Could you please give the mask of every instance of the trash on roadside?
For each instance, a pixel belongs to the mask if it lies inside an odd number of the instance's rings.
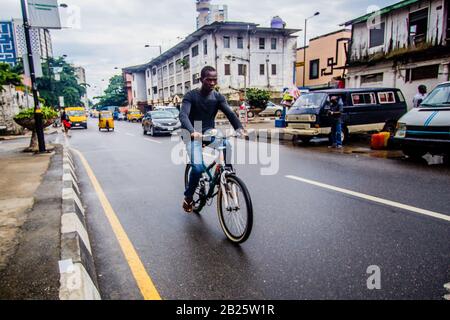
[[[390,136],[390,133],[388,132],[380,132],[382,133],[373,134],[371,140],[371,149],[376,150],[382,150],[387,149]]]

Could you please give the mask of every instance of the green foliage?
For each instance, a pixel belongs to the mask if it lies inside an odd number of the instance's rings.
[[[16,73],[12,70],[10,65],[6,63],[0,63],[0,91],[4,90],[3,89],[2,86],[5,85],[11,85],[18,86],[22,85],[20,74]]]
[[[46,104],[55,107],[59,105],[59,97],[63,95],[66,106],[82,106],[81,98],[86,92],[86,84],[79,84],[76,77],[74,67],[66,62],[63,58],[50,58],[42,64],[43,73],[43,77],[37,79],[36,84],[41,97],[45,100]],[[62,68],[62,72],[60,74],[60,81],[55,81],[52,69],[56,67]]]
[[[104,91],[104,95],[100,97],[95,97],[99,99],[98,105],[103,106],[121,106],[127,104],[127,95],[125,91],[125,85],[123,77],[120,75],[116,75],[111,78],[109,82],[108,88]]]
[[[246,91],[247,100],[250,106],[256,108],[265,108],[270,98],[270,92],[266,90],[254,88],[251,88]]]
[[[41,108],[43,116],[43,119],[47,120],[48,119],[53,119],[57,117],[58,117],[58,113],[52,108],[48,107],[45,107]],[[34,108],[23,109],[19,114],[17,114],[15,118],[18,119],[30,119],[34,117]]]

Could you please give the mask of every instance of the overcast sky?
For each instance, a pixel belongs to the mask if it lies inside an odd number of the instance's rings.
[[[60,0],[74,9],[71,20],[77,23],[77,7],[80,12],[79,29],[68,29],[51,31],[55,56],[67,54],[69,62],[83,66],[86,70],[87,82],[92,85],[88,93],[90,97],[100,93],[100,88],[105,88],[109,78],[115,74],[120,74],[120,70],[114,69],[148,62],[159,53],[158,48],[145,48],[144,44],[161,45],[165,51],[179,42],[178,37],[185,37],[195,30],[196,13],[194,0]],[[303,29],[304,19],[318,10],[321,14],[308,22],[308,39],[339,29],[339,24],[365,14],[370,6],[383,7],[399,1],[393,0],[271,0],[213,0],[213,4],[227,4],[230,21],[254,22],[264,26],[270,26],[270,19],[277,14],[287,23],[287,27]],[[21,18],[20,0],[0,0],[0,19]],[[303,33],[299,32],[299,42],[303,44]]]

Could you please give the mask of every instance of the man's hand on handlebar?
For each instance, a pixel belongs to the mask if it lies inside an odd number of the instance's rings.
[[[236,133],[237,137],[247,137],[248,135],[248,133],[246,129],[241,128],[241,129],[236,130]]]
[[[194,140],[201,140],[203,137],[204,136],[200,133],[198,132],[194,132],[191,134],[191,138]]]

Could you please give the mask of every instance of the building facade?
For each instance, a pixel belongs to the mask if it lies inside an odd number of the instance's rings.
[[[339,86],[345,74],[346,68],[348,50],[351,38],[351,30],[343,29],[335,32],[317,37],[310,40],[308,48],[298,48],[297,54],[296,83],[298,87],[319,88],[333,88]],[[306,57],[303,56],[306,51]],[[305,79],[302,77],[305,73]]]
[[[369,14],[344,24],[353,26],[351,46],[349,54],[348,71],[346,82],[348,87],[395,87],[401,89],[407,101],[409,107],[412,107],[412,100],[417,91],[419,85],[426,85],[430,90],[439,83],[449,80],[450,52],[450,0],[406,0],[382,9],[377,14]]]
[[[257,88],[266,89],[273,92],[281,92],[283,88],[292,86],[294,82],[294,74],[296,55],[296,36],[292,35],[299,30],[280,28],[264,28],[252,23],[229,22],[215,23],[205,26],[190,35],[178,44],[147,64],[123,69],[124,73],[133,75],[132,85],[134,104],[145,102],[150,105],[173,102],[174,97],[182,96],[190,90],[201,87],[200,74],[202,68],[208,65],[215,67],[218,72],[218,84],[221,93],[226,94],[233,100],[238,100],[246,88]]]
[[[26,47],[25,34],[23,26],[23,21],[19,19],[15,19],[8,21],[0,21],[0,62],[5,62],[14,65],[17,63],[17,58],[21,59],[26,52]],[[49,57],[53,57],[53,50],[50,32],[48,29],[40,28],[30,28],[30,37],[33,54],[39,54],[42,59],[46,59]]]
[[[196,8],[198,13],[197,22],[197,29],[199,29],[206,25],[211,24],[215,22],[224,22],[228,20],[228,5],[212,5],[210,0],[196,0]]]
[[[87,83],[86,78],[86,73],[84,68],[80,66],[74,66],[75,75],[77,79],[78,84],[85,84]],[[90,105],[89,104],[87,93],[85,93],[81,98],[81,100],[86,108]]]

